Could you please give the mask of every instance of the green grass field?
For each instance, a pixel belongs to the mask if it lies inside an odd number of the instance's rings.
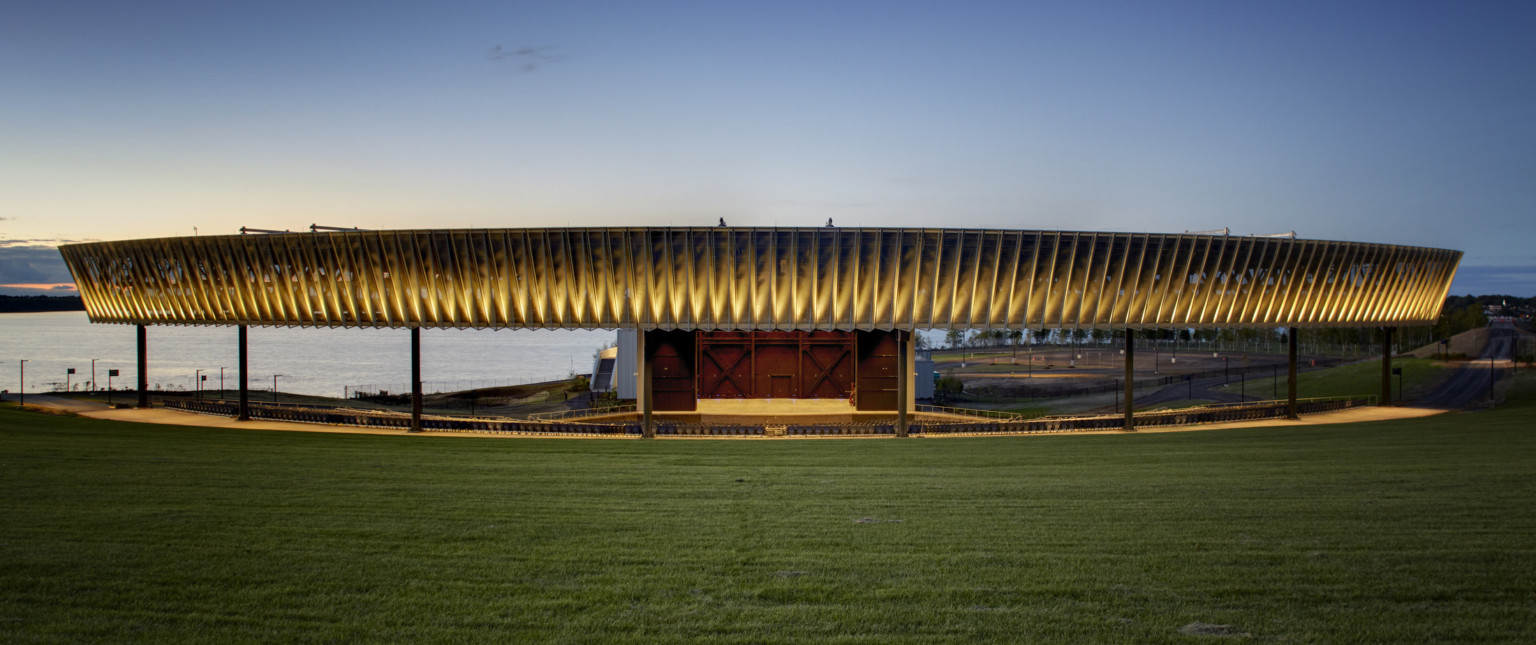
[[[1379,359],[1311,371],[1303,371],[1298,374],[1298,397],[1305,398],[1335,396],[1381,396],[1381,363]],[[1394,358],[1392,367],[1402,369],[1402,387],[1405,395],[1411,397],[1432,384],[1446,366],[1442,363],[1431,359],[1409,358]],[[1244,386],[1248,392],[1272,392],[1277,388],[1283,398],[1287,386],[1286,377],[1282,374],[1277,385],[1274,379],[1266,377],[1250,377]],[[1391,382],[1393,400],[1399,397],[1398,377],[1394,376]],[[1236,393],[1240,387],[1236,382],[1221,388]]]
[[[893,440],[651,441],[403,437],[213,430],[134,425],[0,410],[0,641],[407,641],[1008,642],[1197,642],[1179,631],[1192,623],[1219,624],[1263,642],[1536,642],[1536,381],[1525,374],[1509,405],[1493,411],[1391,423],[1129,435]]]

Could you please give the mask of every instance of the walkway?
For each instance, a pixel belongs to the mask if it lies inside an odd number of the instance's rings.
[[[407,436],[513,437],[525,435],[440,431],[433,431],[413,435],[401,429],[374,428],[294,423],[259,420],[241,422],[227,417],[212,416],[162,408],[138,409],[108,409],[105,405],[46,395],[27,395],[27,405],[71,412],[90,418],[129,422],[213,428]],[[1446,412],[1441,409],[1409,407],[1365,407],[1307,416],[1299,420],[1273,419],[1185,426],[1145,428],[1138,433],[1180,432],[1252,427],[1303,426],[1417,418]],[[1048,434],[1125,434],[1116,430]]]

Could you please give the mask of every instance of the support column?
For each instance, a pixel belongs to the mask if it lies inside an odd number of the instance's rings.
[[[897,351],[897,415],[895,433],[897,437],[904,438],[909,436],[908,401],[908,392],[910,388],[910,375],[909,358],[911,354],[907,345],[910,338],[910,333],[898,330],[894,332],[896,337]]]
[[[240,421],[249,421],[248,362],[248,327],[244,325],[238,325],[238,359],[239,381],[239,398],[238,411],[236,419]]]
[[[147,330],[145,325],[139,324],[137,328],[137,360],[138,382],[137,407],[142,408],[149,408],[147,368]]]
[[[638,373],[637,394],[642,424],[642,438],[655,438],[655,429],[653,411],[651,349],[648,345],[645,330],[641,329],[637,331],[637,364]]]
[[[411,371],[412,401],[411,418],[409,432],[422,432],[421,422],[422,410],[422,385],[420,371],[420,327],[412,327],[411,332]]]
[[[1396,327],[1383,327],[1383,333],[1381,393],[1379,405],[1384,407],[1391,405],[1391,358],[1392,339]]]
[[[1299,413],[1297,400],[1298,386],[1298,328],[1292,326],[1288,331],[1288,397],[1287,418],[1295,420],[1299,418]]]
[[[1135,430],[1133,414],[1134,386],[1134,330],[1127,328],[1125,333],[1125,408],[1123,426],[1124,431],[1130,432]]]

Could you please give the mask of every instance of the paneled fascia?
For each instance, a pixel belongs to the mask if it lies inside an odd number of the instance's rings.
[[[1434,322],[1462,254],[1456,251],[1391,245],[1223,236],[940,229],[710,228],[501,229],[373,231],[168,238],[68,245],[60,249],[93,321],[117,323],[364,327],[761,329],[774,330],[924,329],[931,328],[1361,326]]]

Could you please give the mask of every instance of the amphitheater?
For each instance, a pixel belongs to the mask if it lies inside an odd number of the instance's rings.
[[[1097,329],[1383,327],[1430,324],[1436,319],[1461,257],[1459,250],[1262,236],[965,229],[720,227],[579,228],[273,232],[99,242],[60,247],[92,321],[138,326],[139,405],[148,405],[146,325],[221,325],[239,328],[239,401],[176,404],[192,411],[236,417],[426,430],[601,436],[923,436],[1104,430],[1296,415],[1362,405],[1363,401],[1302,402],[1295,398],[1295,332],[1291,338],[1288,400],[1139,414],[1132,411],[1134,336],[1126,333],[1125,414],[1036,419],[932,409],[917,404],[914,385],[914,331],[930,329]],[[435,329],[621,329],[631,340],[612,366],[619,389],[633,392],[634,406],[558,419],[485,419],[426,415],[421,411],[420,333]],[[246,330],[250,326],[399,328],[411,332],[413,403],[410,415],[253,404],[247,397]]]

